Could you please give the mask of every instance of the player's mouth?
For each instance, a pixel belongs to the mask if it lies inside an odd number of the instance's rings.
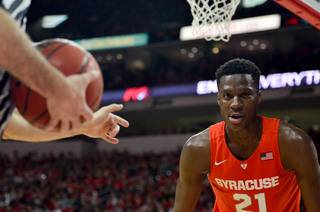
[[[229,121],[234,124],[238,124],[239,123],[244,119],[244,115],[236,114],[232,115],[229,116]]]

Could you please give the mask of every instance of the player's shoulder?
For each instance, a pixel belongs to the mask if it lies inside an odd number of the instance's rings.
[[[209,128],[206,129],[190,137],[186,142],[183,148],[183,152],[187,154],[187,155],[191,155],[193,157],[200,157],[207,153],[210,154],[210,132]]]
[[[184,167],[188,172],[201,173],[208,173],[210,169],[211,148],[210,147],[210,132],[209,128],[208,128],[192,136],[187,140],[183,148],[181,156],[181,167]]]
[[[307,133],[303,130],[291,124],[284,121],[280,121],[279,126],[279,132],[278,134],[279,138],[279,142],[287,143],[292,145],[295,144],[300,144],[309,143],[311,140]]]
[[[279,125],[278,141],[279,145],[279,150],[281,158],[282,165],[284,169],[288,171],[292,170],[299,171],[299,170],[303,172],[308,168],[307,164],[312,164],[312,162],[316,157],[317,159],[315,147],[312,140],[308,134],[301,129],[290,124],[285,122],[281,121]],[[299,160],[296,160],[298,156]],[[302,163],[305,166],[301,166]]]
[[[210,128],[208,128],[192,136],[187,140],[185,144],[185,148],[197,149],[208,148],[209,145],[210,147]]]
[[[279,129],[278,138],[279,148],[282,164],[285,169],[289,171],[289,170],[296,169],[297,165],[297,158],[298,156],[300,161],[309,161],[309,157],[313,157],[314,151],[314,146],[312,141],[308,134],[301,129],[286,122],[281,121],[279,125]]]

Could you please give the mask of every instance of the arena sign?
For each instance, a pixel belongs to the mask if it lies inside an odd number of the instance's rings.
[[[196,83],[185,84],[181,85],[174,85],[151,87],[144,86],[142,87],[127,88],[126,90],[105,91],[102,98],[102,102],[120,102],[137,101],[141,101],[145,100],[149,98],[156,98],[176,96],[199,95],[210,94],[218,92],[216,80],[207,80],[205,81],[200,81]],[[297,73],[298,72],[281,73],[271,74],[264,76],[260,76],[260,89],[274,89],[286,87],[296,87],[304,85],[320,85],[320,70],[307,70]]]
[[[273,89],[277,88],[290,87],[305,85],[316,85],[320,84],[320,71],[318,70],[306,70],[308,71],[303,71],[299,73],[295,72],[284,73],[270,74],[266,76],[261,75],[260,78],[260,88],[263,89],[268,89],[272,88]],[[216,80],[209,80],[207,81],[199,81],[197,84],[197,94],[200,95],[214,93],[218,93],[217,82]]]
[[[142,86],[144,87],[137,87],[139,88],[133,87],[135,88],[130,88],[126,89],[126,90],[122,98],[123,101],[126,102],[130,101],[131,100],[136,101],[140,101],[144,100],[148,98],[150,94],[149,88],[146,86]]]

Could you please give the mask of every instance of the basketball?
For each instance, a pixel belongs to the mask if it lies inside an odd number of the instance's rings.
[[[99,106],[103,92],[103,79],[100,67],[94,57],[85,49],[76,43],[66,39],[60,39],[56,38],[54,39],[50,39],[44,40],[36,44],[35,47],[45,56],[48,61],[66,76],[84,73],[89,71],[98,70],[100,71],[100,76],[89,84],[86,91],[86,99],[89,106],[95,111]],[[22,116],[30,123],[35,126],[42,128],[48,123],[50,116],[47,110],[46,99],[34,91],[29,88],[14,77],[12,77],[10,86],[11,96],[14,104]]]

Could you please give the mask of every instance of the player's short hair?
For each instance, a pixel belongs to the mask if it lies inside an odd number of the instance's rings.
[[[257,66],[257,65],[249,60],[240,58],[237,58],[230,60],[222,65],[218,68],[215,74],[217,81],[218,89],[219,87],[220,80],[222,76],[238,74],[250,74],[256,86],[257,90],[259,90],[259,86],[260,80],[261,71]]]

